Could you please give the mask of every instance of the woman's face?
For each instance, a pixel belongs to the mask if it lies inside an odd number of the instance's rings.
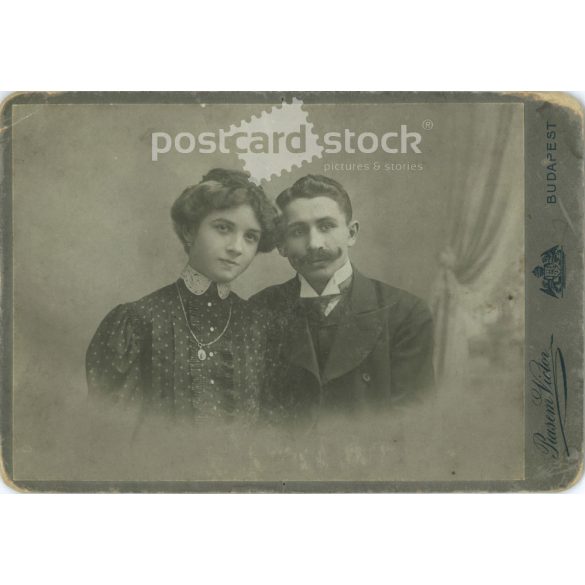
[[[201,221],[200,225],[189,233],[188,238],[192,243],[189,252],[189,265],[215,282],[224,283],[230,282],[243,272],[255,257],[262,232],[261,227],[251,206],[247,204],[222,210],[212,211]]]

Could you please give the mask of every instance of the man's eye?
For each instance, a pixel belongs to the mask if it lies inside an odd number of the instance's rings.
[[[295,237],[299,237],[303,235],[304,231],[302,228],[294,228],[288,233],[292,236]]]
[[[328,231],[334,229],[336,226],[333,224],[327,223],[329,224],[322,224],[320,227],[321,231]]]

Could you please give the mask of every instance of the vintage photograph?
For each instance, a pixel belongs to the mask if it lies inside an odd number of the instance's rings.
[[[382,99],[360,95],[355,99],[243,96],[190,94],[183,104],[154,95],[137,104],[135,100],[13,103],[11,147],[12,291],[11,479],[16,483],[52,482],[55,488],[101,491],[126,485],[132,491],[263,489],[279,492],[296,483],[304,490],[364,489],[369,483],[470,485],[474,482],[514,482],[525,480],[527,440],[544,455],[575,456],[581,446],[527,434],[526,418],[531,376],[525,305],[527,286],[554,300],[564,294],[567,279],[563,240],[527,250],[526,208],[525,105],[522,101]],[[580,364],[567,365],[569,378]]]

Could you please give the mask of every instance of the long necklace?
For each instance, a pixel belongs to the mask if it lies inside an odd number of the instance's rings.
[[[228,319],[223,329],[219,335],[210,342],[204,343],[199,340],[192,329],[187,315],[178,283],[175,283],[180,303],[187,327],[191,335],[197,344],[198,348],[197,354],[199,361],[204,361],[207,357],[207,352],[204,350],[220,340],[227,330],[231,321],[232,311],[232,306],[230,302]]]

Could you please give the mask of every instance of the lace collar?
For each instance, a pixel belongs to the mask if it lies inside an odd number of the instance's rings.
[[[188,264],[183,270],[180,276],[184,282],[189,291],[196,295],[202,295],[208,290],[212,283],[217,284],[217,290],[219,297],[223,300],[229,296],[231,289],[230,285],[226,283],[215,283],[207,277],[194,269]]]

